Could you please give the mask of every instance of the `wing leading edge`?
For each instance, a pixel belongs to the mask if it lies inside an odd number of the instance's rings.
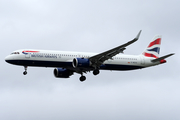
[[[92,65],[95,69],[99,67],[99,66],[103,64],[104,61],[109,59],[118,54],[123,52],[126,48],[125,47],[137,41],[138,40],[142,30],[140,30],[136,37],[132,40],[124,44],[109,50],[99,54],[93,56],[88,59],[91,61]]]

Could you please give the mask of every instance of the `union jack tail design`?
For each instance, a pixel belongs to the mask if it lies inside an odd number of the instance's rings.
[[[158,58],[159,56],[161,42],[161,38],[163,38],[159,35],[155,36],[153,39],[153,43],[152,41],[143,53],[144,56],[149,57]]]

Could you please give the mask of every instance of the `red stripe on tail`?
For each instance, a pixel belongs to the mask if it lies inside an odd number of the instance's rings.
[[[149,44],[148,48],[154,45],[159,44],[160,46],[161,42],[161,38],[159,38]]]
[[[152,54],[148,53],[142,53],[145,55],[143,56],[150,57],[158,58],[158,57]]]

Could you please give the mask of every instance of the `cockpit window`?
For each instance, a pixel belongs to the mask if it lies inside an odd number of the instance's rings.
[[[14,53],[10,53],[13,54],[19,54],[19,52],[12,52]]]

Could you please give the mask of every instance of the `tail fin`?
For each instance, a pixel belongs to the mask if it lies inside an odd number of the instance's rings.
[[[154,37],[153,40],[146,49],[143,53],[144,56],[149,57],[158,58],[159,56],[161,42],[161,38],[163,38],[159,35],[158,35]]]

